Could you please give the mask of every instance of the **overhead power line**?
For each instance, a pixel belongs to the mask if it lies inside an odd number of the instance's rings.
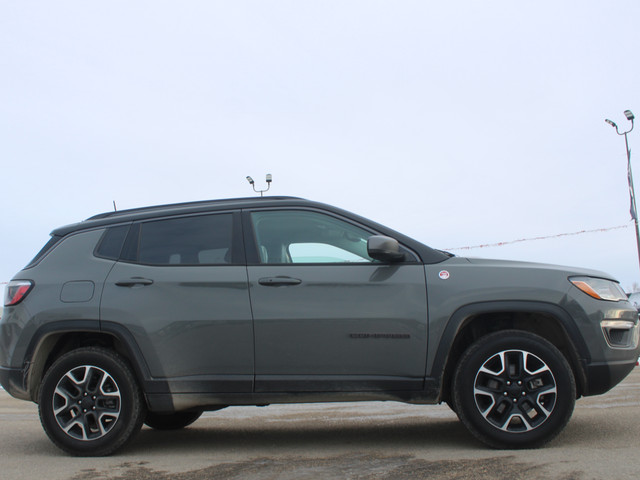
[[[443,250],[468,250],[482,248],[499,247],[523,242],[544,240],[592,233],[598,233],[627,228],[631,226],[630,224],[616,226],[611,227],[577,231],[577,232],[564,233],[546,236],[541,236],[494,243],[476,245],[451,248],[447,248]]]

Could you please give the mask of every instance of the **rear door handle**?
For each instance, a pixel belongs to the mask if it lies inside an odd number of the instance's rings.
[[[140,285],[144,286],[154,284],[153,280],[141,277],[130,277],[132,278],[122,280],[115,282],[115,286],[130,287]]]
[[[299,284],[303,282],[299,279],[290,277],[265,277],[259,279],[258,282],[260,285],[269,286],[291,286]]]

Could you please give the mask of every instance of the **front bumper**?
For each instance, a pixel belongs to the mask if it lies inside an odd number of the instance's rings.
[[[602,394],[610,390],[624,379],[633,369],[637,364],[637,357],[632,360],[617,362],[599,363],[586,365],[585,370],[588,390],[583,392],[584,396],[589,396]]]

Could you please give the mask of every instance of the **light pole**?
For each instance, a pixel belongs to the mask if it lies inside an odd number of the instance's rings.
[[[638,253],[639,264],[640,266],[640,232],[638,222],[638,217],[637,213],[632,170],[630,159],[630,152],[627,135],[629,133],[634,129],[634,114],[629,110],[625,110],[624,114],[627,120],[631,121],[631,128],[624,132],[620,132],[617,125],[612,121],[605,118],[605,122],[614,127],[618,135],[623,135],[625,139],[625,143],[627,158],[628,179],[630,199],[630,212],[631,216],[634,221]]]

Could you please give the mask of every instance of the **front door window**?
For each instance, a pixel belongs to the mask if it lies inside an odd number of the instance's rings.
[[[266,211],[253,213],[252,218],[260,262],[264,264],[315,263],[371,263],[375,261],[367,255],[367,239],[373,234],[359,227],[330,216],[315,212],[303,211]]]

